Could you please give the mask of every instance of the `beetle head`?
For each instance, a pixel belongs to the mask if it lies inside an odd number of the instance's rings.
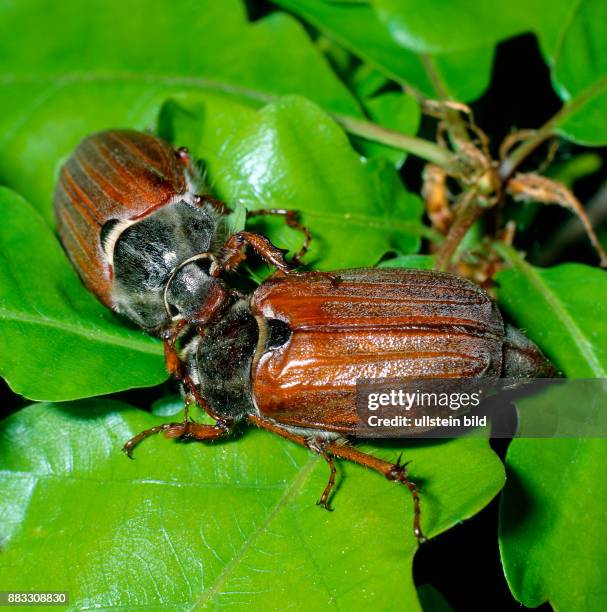
[[[112,299],[114,308],[145,329],[154,329],[162,326],[175,317],[189,318],[205,301],[211,289],[218,281],[212,276],[214,261],[211,255],[223,239],[223,228],[219,217],[210,206],[196,206],[182,200],[162,207],[142,219],[119,224],[106,233],[104,244],[108,264],[113,271]]]

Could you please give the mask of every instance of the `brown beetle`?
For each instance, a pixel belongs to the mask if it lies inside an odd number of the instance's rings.
[[[309,231],[297,222],[293,211],[279,209],[248,211],[247,217],[270,214],[283,216],[288,225],[303,232],[305,239],[300,252],[287,264],[282,250],[276,248],[263,236],[243,230],[228,237],[224,221],[225,205],[208,195],[200,194],[203,183],[185,148],[175,149],[158,137],[132,130],[111,130],[91,135],[81,142],[62,168],[54,196],[54,208],[61,240],[72,262],[86,286],[107,306],[130,319],[145,330],[163,336],[169,371],[182,379],[188,376],[181,370],[175,349],[176,339],[188,324],[204,325],[225,301],[229,290],[216,279],[223,272],[232,270],[245,258],[244,250],[248,244],[269,263],[284,271],[293,266],[307,251],[310,239]]]
[[[330,479],[318,503],[325,507],[336,478],[332,456],[348,459],[378,471],[391,480],[405,484],[412,492],[415,507],[414,532],[422,542],[418,491],[414,483],[408,479],[405,465],[388,463],[360,451],[345,442],[357,434],[356,385],[358,379],[393,378],[535,377],[552,375],[552,367],[536,346],[504,322],[495,304],[485,291],[470,281],[446,273],[400,269],[359,269],[331,273],[294,273],[264,282],[249,298],[239,300],[185,346],[182,356],[195,387],[194,400],[216,420],[215,426],[191,422],[167,423],[144,431],[124,446],[129,457],[134,445],[149,435],[163,430],[168,437],[210,440],[226,435],[239,422],[244,420],[298,443],[322,455],[330,467]]]
[[[185,148],[174,149],[159,137],[131,130],[111,130],[91,135],[82,141],[62,168],[54,196],[54,207],[59,233],[70,259],[88,288],[106,305],[129,318],[146,330],[157,331],[181,319],[195,322],[204,315],[204,305],[217,289],[212,277],[221,271],[233,269],[244,258],[243,249],[249,244],[270,263],[283,270],[288,270],[283,253],[262,236],[244,231],[227,237],[223,215],[226,205],[207,195],[201,195],[202,181]],[[306,238],[297,260],[305,254],[309,243],[309,233],[296,222],[293,211],[274,209],[248,212],[248,216],[272,214],[284,216],[288,224],[303,231]]]
[[[125,444],[127,455],[146,436],[163,430],[168,437],[211,440],[229,433],[240,421],[247,421],[303,445],[322,455],[332,470],[319,504],[326,506],[336,476],[332,456],[358,462],[408,486],[415,501],[415,536],[422,541],[418,491],[408,478],[405,465],[387,463],[344,443],[356,434],[355,385],[359,378],[517,377],[549,375],[551,367],[534,344],[504,323],[494,303],[480,287],[453,275],[415,270],[352,270],[333,273],[291,273],[282,253],[264,237],[247,231],[226,236],[222,203],[199,193],[200,182],[186,150],[174,149],[155,136],[124,130],[98,133],[85,139],[63,167],[54,200],[60,235],[71,259],[86,285],[107,305],[152,333],[162,333],[169,371],[183,383],[187,401],[183,423],[167,423],[143,432]],[[251,296],[241,296],[219,277],[244,260],[244,246],[250,245],[282,274],[262,284]],[[281,214],[289,225],[303,230],[306,239],[296,260],[303,256],[310,242],[309,232],[298,224],[292,211],[266,210],[249,214]],[[187,408],[193,399],[216,420],[215,426],[191,422]]]

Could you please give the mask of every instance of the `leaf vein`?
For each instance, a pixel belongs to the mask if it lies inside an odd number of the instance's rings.
[[[9,321],[15,321],[30,325],[35,325],[57,329],[81,336],[99,343],[105,343],[135,350],[141,352],[160,356],[161,352],[158,346],[152,346],[151,341],[137,341],[110,335],[106,335],[102,338],[97,335],[94,330],[89,330],[66,322],[48,318],[41,314],[41,318],[37,318],[27,313],[11,311],[0,307],[0,320]]]

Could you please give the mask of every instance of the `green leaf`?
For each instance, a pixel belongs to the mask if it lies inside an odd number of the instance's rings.
[[[424,612],[452,612],[453,608],[448,603],[440,592],[436,588],[429,584],[425,584],[418,587],[418,596]]]
[[[412,136],[416,134],[420,123],[421,116],[420,107],[412,97],[395,92],[388,92],[364,100],[364,106],[373,121],[382,126]],[[355,143],[365,156],[371,159],[375,158],[386,159],[392,162],[396,168],[400,168],[408,155],[404,151],[390,147],[384,146],[378,143],[362,139],[354,139]]]
[[[585,153],[580,153],[573,157],[555,163],[546,171],[546,175],[572,189],[577,181],[601,170],[603,163],[601,156],[596,152],[587,152]]]
[[[302,223],[310,229],[313,237],[310,254],[304,261],[322,270],[372,265],[387,251],[414,252],[419,248],[423,207],[419,198],[405,190],[394,168],[382,160],[367,162],[354,151],[343,130],[318,107],[303,98],[286,97],[257,111],[235,103],[227,105],[222,98],[205,95],[204,98],[183,96],[178,100],[189,109],[197,108],[202,122],[199,144],[191,143],[192,151],[204,160],[212,190],[230,204],[236,203],[250,210],[262,208],[285,208],[299,211]],[[297,251],[302,241],[301,233],[287,227],[282,219],[264,219],[252,226],[282,247]]]
[[[480,43],[467,47],[462,51],[432,54],[398,45],[369,3],[341,3],[318,0],[272,0],[277,4],[292,11],[378,70],[399,83],[412,87],[427,96],[435,98],[451,97],[464,102],[472,101],[480,96],[489,84],[493,57],[493,45],[484,46]],[[440,34],[449,40],[454,34],[452,24],[448,24]],[[417,15],[422,16],[428,12],[429,3],[416,7]],[[428,28],[433,25],[428,21]]]
[[[489,2],[482,0],[434,0],[428,3],[421,0],[370,0],[378,15],[396,40],[404,47],[423,53],[451,52],[469,49],[484,45],[493,45],[502,40],[523,32],[548,33],[551,41],[556,28],[560,26],[570,10],[570,3],[566,0],[529,0],[523,4],[512,0],[496,0]]]
[[[2,62],[0,81],[0,181],[20,192],[51,221],[50,201],[58,165],[84,136],[100,129],[119,127],[148,128],[154,124],[159,107],[169,97],[179,91],[220,91],[257,106],[279,94],[292,93],[304,94],[331,111],[361,116],[358,105],[296,20],[278,12],[253,24],[247,21],[243,4],[238,0],[174,0],[169,7],[155,0],[135,0],[127,5],[120,0],[65,0],[42,6],[38,0],[22,0],[0,6],[0,55]]]
[[[158,384],[167,378],[160,342],[139,331],[130,328],[96,300],[80,282],[55,238],[42,219],[25,200],[5,188],[0,188],[0,213],[6,222],[0,224],[0,249],[3,254],[3,264],[0,268],[0,342],[4,348],[0,353],[0,372],[14,391],[32,399],[65,400],[113,392],[131,388]]]
[[[514,596],[523,604],[533,608],[549,600],[557,610],[604,609],[607,601],[602,570],[607,564],[607,556],[601,543],[607,534],[604,511],[607,500],[607,489],[602,478],[597,478],[607,459],[607,441],[603,439],[521,439],[512,440],[507,456],[508,479],[500,511],[500,547],[505,573]],[[566,264],[547,269],[533,268],[511,249],[496,247],[513,267],[498,274],[500,305],[569,377],[607,377],[607,309],[604,298],[607,288],[607,272],[579,264]],[[573,401],[585,401],[583,397],[563,397],[557,387],[548,399],[528,398],[517,402],[522,420],[541,409],[537,402],[546,401],[553,406],[561,403],[565,409]]]
[[[465,102],[472,101],[481,95],[489,83],[494,45],[501,40],[520,33],[533,32],[538,36],[543,55],[551,68],[554,85],[565,104],[553,125],[556,132],[573,141],[594,146],[607,144],[607,115],[604,111],[607,99],[607,4],[601,0],[580,0],[573,5],[567,0],[533,0],[522,7],[510,0],[499,0],[489,3],[482,0],[441,0],[430,3],[419,0],[373,0],[369,3],[340,3],[317,0],[274,0],[280,5],[291,10],[393,80],[416,89],[427,96],[438,98],[450,97]]]
[[[369,98],[375,95],[389,84],[389,80],[379,71],[365,63],[361,63],[348,77],[348,83],[350,87],[359,99]]]
[[[604,298],[607,293],[607,271],[580,264],[566,264],[544,269],[536,268],[525,262],[514,250],[496,244],[495,249],[513,266],[497,274],[499,305],[518,326],[525,330],[529,337],[537,343],[551,360],[566,376],[574,378],[586,377],[607,378],[607,304]]]
[[[605,110],[607,103],[607,4],[602,0],[579,0],[560,33],[559,40],[552,57],[553,65],[552,75],[555,86],[565,105],[558,116],[556,131],[563,136],[580,143],[597,146],[607,144],[607,114]]]
[[[178,443],[155,436],[140,445],[132,462],[119,452],[123,442],[136,432],[159,422],[156,417],[114,401],[92,401],[61,405],[39,404],[23,409],[0,424],[0,478],[5,495],[0,497],[2,552],[0,563],[3,584],[17,590],[55,589],[69,591],[73,609],[96,607],[136,610],[217,607],[272,610],[284,607],[285,602],[309,609],[420,609],[411,571],[416,544],[412,534],[412,502],[407,490],[365,469],[344,462],[339,465],[340,486],[333,501],[335,512],[327,513],[314,505],[329,476],[324,461],[294,444],[259,430],[248,430],[240,437],[220,444]],[[374,450],[393,461],[402,449],[410,464],[411,475],[422,483],[422,521],[429,535],[435,535],[482,509],[499,490],[504,482],[503,467],[484,439],[461,439],[449,441],[396,443]]]
[[[500,548],[505,574],[512,592],[518,601],[529,607],[535,607],[548,600],[556,610],[604,610],[607,606],[607,591],[605,584],[607,522],[604,517],[607,504],[607,483],[601,475],[607,462],[607,439],[515,439],[510,445],[507,456],[508,477],[500,511]]]
[[[377,267],[384,268],[406,268],[425,269],[429,270],[433,269],[434,259],[432,255],[419,255],[415,254],[413,255],[404,255],[385,260],[379,263]]]

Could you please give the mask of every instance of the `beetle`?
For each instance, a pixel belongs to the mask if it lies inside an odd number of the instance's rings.
[[[250,245],[264,260],[285,272],[298,263],[307,251],[311,237],[309,231],[298,223],[294,211],[276,209],[249,211],[247,217],[270,214],[282,216],[288,225],[303,232],[304,242],[298,254],[287,264],[282,250],[276,248],[263,236],[244,230],[228,236],[225,224],[226,205],[204,192],[202,179],[186,148],[174,148],[167,142],[151,134],[126,129],[104,131],[85,137],[62,167],[54,194],[54,210],[59,234],[68,255],[84,283],[103,303],[147,331],[163,338],[169,371],[180,376],[174,341],[188,324],[205,324],[209,315],[225,300],[227,288],[215,280],[221,273],[232,270],[245,258],[244,249]]]
[[[294,272],[265,281],[252,295],[235,301],[215,320],[185,344],[182,355],[195,388],[194,399],[215,421],[215,425],[200,424],[187,419],[180,423],[167,423],[148,429],[126,443],[124,450],[130,457],[133,447],[148,435],[163,431],[170,438],[213,440],[230,433],[241,422],[247,422],[295,442],[321,455],[330,467],[330,478],[318,503],[327,509],[336,474],[333,457],[340,457],[363,465],[409,487],[414,501],[414,534],[420,542],[424,540],[420,522],[420,500],[416,485],[408,478],[406,464],[385,462],[359,450],[347,442],[357,434],[356,380],[378,378],[407,379],[490,377],[548,377],[555,371],[539,349],[518,330],[504,323],[498,308],[483,288],[460,277],[441,272],[405,269],[352,269],[325,274],[313,272]]]
[[[54,205],[60,237],[83,282],[102,302],[149,332],[163,337],[168,370],[182,383],[187,404],[183,422],[158,425],[132,438],[123,448],[130,457],[134,445],[149,435],[163,431],[170,438],[211,440],[224,436],[245,420],[320,453],[330,466],[330,478],[318,503],[326,508],[335,480],[334,456],[363,464],[408,487],[414,497],[414,534],[422,542],[419,495],[415,483],[408,478],[406,464],[392,464],[363,453],[345,442],[356,435],[355,386],[357,378],[543,376],[552,369],[539,350],[519,332],[504,324],[501,315],[486,292],[471,282],[449,274],[415,270],[349,270],[330,273],[290,271],[308,249],[310,232],[297,222],[296,212],[276,209],[248,213],[282,215],[288,225],[304,232],[304,245],[291,263],[264,236],[244,231],[228,236],[224,221],[225,205],[204,193],[196,168],[185,149],[174,149],[160,138],[131,130],[111,130],[86,137],[63,166],[55,192]],[[246,245],[257,251],[278,272],[250,295],[239,294],[221,277],[244,260]],[[188,405],[195,400],[215,421],[215,425],[197,424],[188,417]]]

